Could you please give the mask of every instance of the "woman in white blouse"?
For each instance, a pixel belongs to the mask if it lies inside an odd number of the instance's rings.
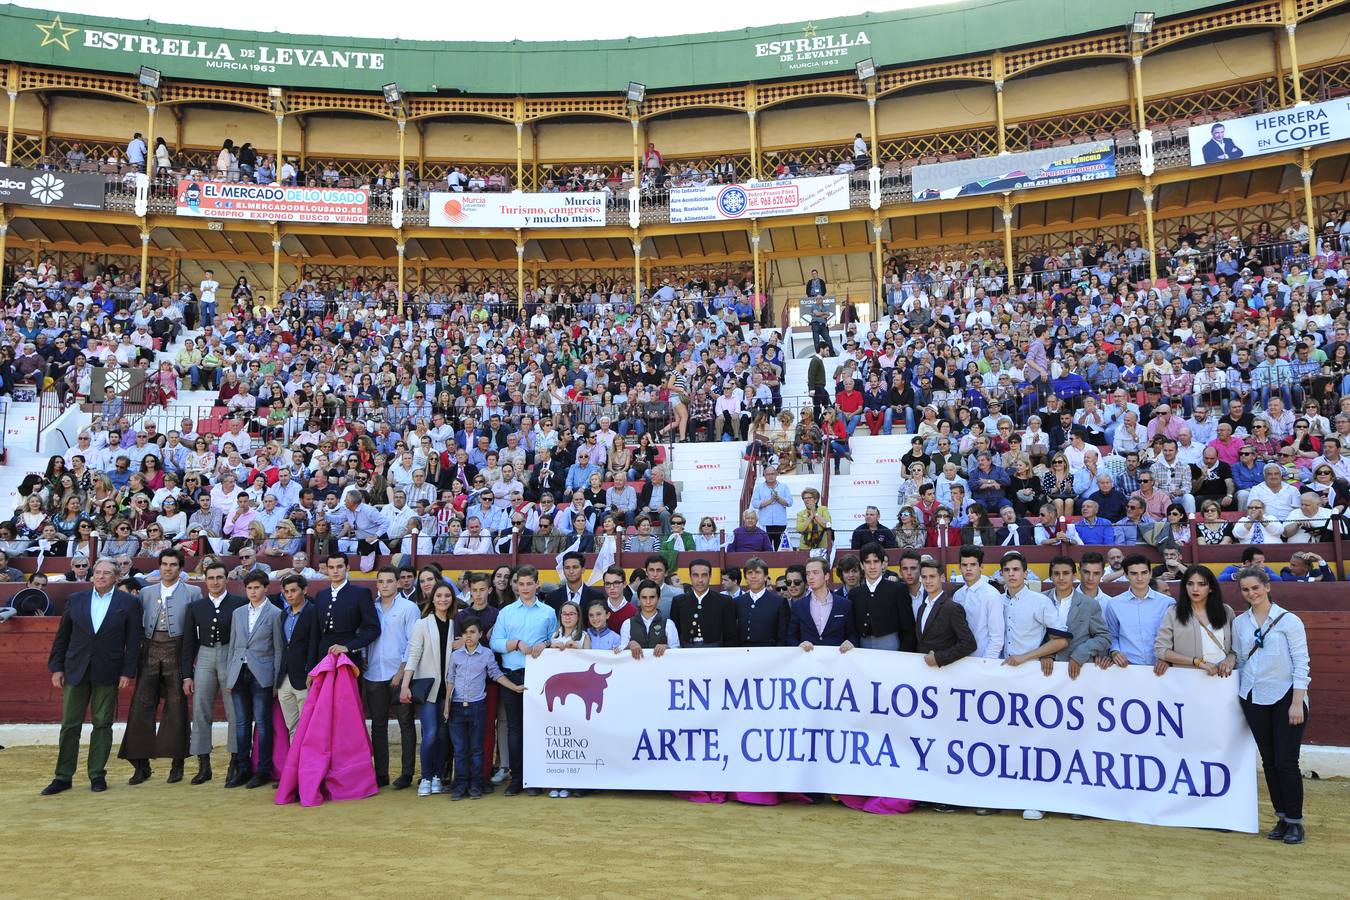
[[[1301,619],[1270,601],[1270,575],[1258,567],[1240,571],[1236,580],[1249,609],[1233,621],[1233,647],[1237,661],[1239,702],[1260,754],[1271,801],[1279,821],[1267,837],[1293,845],[1303,842],[1303,788],[1299,757],[1308,711],[1307,692],[1310,682],[1309,654],[1305,629]]]

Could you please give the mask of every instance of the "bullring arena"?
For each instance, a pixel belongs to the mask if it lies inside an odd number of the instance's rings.
[[[205,13],[183,25],[9,5],[0,9],[0,59],[8,95],[0,187],[0,776],[12,896],[245,894],[265,882],[294,897],[409,884],[539,896],[950,894],[1217,896],[1248,889],[1340,897],[1350,879],[1350,566],[1350,6],[1343,0],[1062,4],[1037,0],[963,0],[787,23],[765,13],[740,30],[658,24],[638,38],[531,41],[418,40],[245,31]],[[943,776],[921,741],[944,740]]]

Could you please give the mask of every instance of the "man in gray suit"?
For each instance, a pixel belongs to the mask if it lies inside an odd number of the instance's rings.
[[[1101,604],[1096,599],[1088,597],[1074,585],[1077,564],[1068,556],[1056,556],[1050,562],[1052,589],[1045,594],[1058,607],[1061,626],[1071,635],[1068,646],[1053,657],[1043,657],[1041,661],[1043,672],[1047,675],[1051,674],[1054,661],[1068,662],[1068,672],[1072,680],[1076,678],[1084,665],[1099,657],[1106,657],[1110,648],[1110,635],[1105,622]]]
[[[234,777],[226,781],[225,787],[259,787],[272,781],[272,754],[273,750],[272,705],[277,668],[285,650],[283,616],[279,608],[268,601],[266,594],[269,578],[264,572],[249,572],[244,581],[247,603],[233,611],[228,660],[227,681],[235,709],[236,749],[234,756]],[[250,772],[251,752],[254,727],[258,736],[258,765],[256,771]]]
[[[184,559],[181,551],[170,547],[159,553],[159,583],[145,587],[141,593],[143,636],[136,686],[128,713],[127,725],[118,758],[130,760],[135,770],[128,783],[136,786],[151,776],[150,758],[168,758],[172,760],[168,783],[182,781],[184,761],[189,751],[189,709],[183,688],[181,667],[182,645],[188,606],[201,597],[201,591],[181,578]],[[164,706],[160,723],[156,726],[157,710],[161,702]]]
[[[228,648],[234,611],[246,603],[244,596],[227,592],[227,566],[218,558],[214,558],[205,565],[205,595],[187,607],[181,662],[184,693],[190,697],[192,706],[191,753],[199,758],[199,770],[190,783],[199,785],[211,779],[212,724],[217,696],[224,693],[228,685]],[[225,710],[228,725],[227,746],[232,755],[236,752],[233,702],[225,695]]]

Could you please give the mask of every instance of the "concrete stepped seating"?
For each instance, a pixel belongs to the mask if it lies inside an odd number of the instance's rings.
[[[676,445],[671,451],[671,479],[680,490],[679,510],[686,516],[688,532],[696,532],[698,521],[705,516],[711,516],[719,528],[729,532],[739,524],[739,500],[744,476],[746,442],[716,442]]]
[[[881,511],[881,522],[889,527],[895,523],[898,511],[896,496],[901,478],[901,457],[910,448],[911,436],[903,434],[867,436],[865,428],[856,433],[851,442],[853,461],[843,460],[840,475],[831,475],[829,505],[836,528],[840,531],[851,530],[861,523],[867,506],[874,505]]]

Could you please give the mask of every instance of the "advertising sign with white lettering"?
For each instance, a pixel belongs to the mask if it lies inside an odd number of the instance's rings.
[[[265,185],[242,182],[224,182],[183,179],[178,183],[177,214],[183,216],[271,221],[347,224],[365,224],[368,218],[369,190],[353,189]]]
[[[699,186],[674,188],[670,191],[670,222],[677,223],[766,217],[843,210],[849,207],[849,177],[845,175],[832,175],[738,184]]]
[[[1334,100],[1194,126],[1188,130],[1191,166],[1195,166],[1323,144],[1329,142],[1350,139],[1350,98],[1343,97]]]

